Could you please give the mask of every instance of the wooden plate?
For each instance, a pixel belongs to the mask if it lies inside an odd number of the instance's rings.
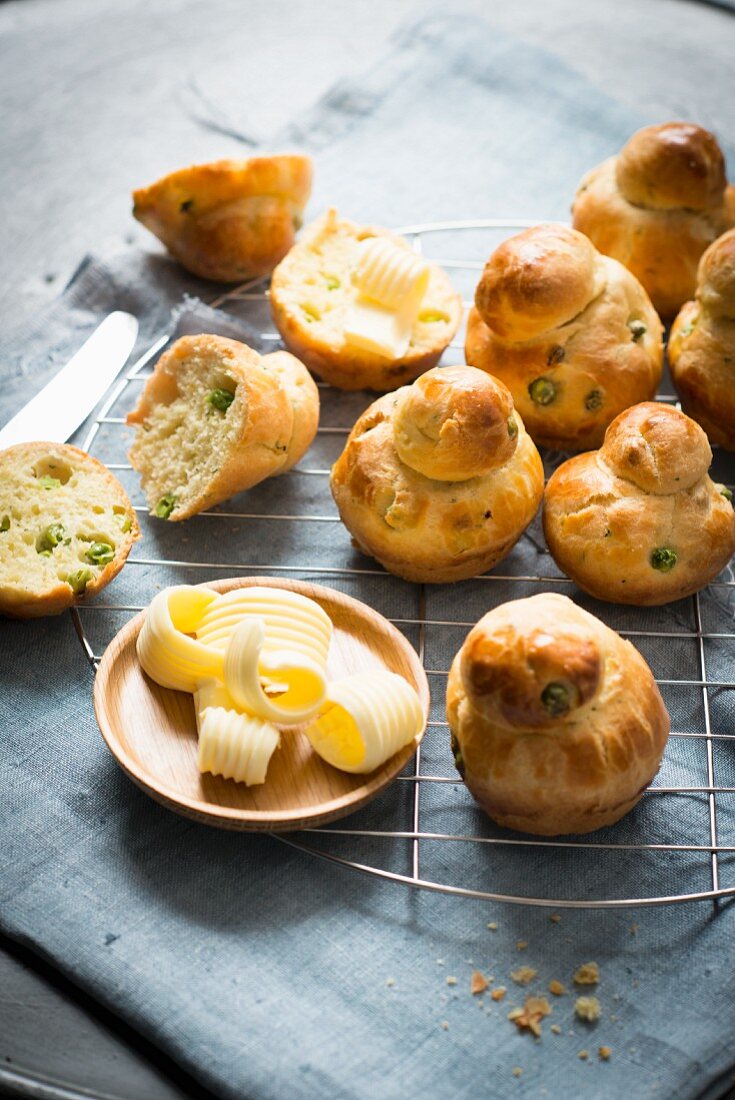
[[[424,732],[377,770],[367,775],[352,775],[333,768],[313,751],[305,735],[295,728],[285,732],[271,762],[265,784],[250,787],[197,771],[197,734],[193,698],[188,694],[160,687],[144,674],[136,657],[136,642],[146,614],[142,611],[117,634],[104,653],[94,684],[94,710],[105,741],[122,768],[143,790],[160,803],[188,817],[223,828],[259,831],[287,831],[325,823],[349,814],[373,798],[398,775],[415,752]],[[403,635],[382,616],[359,601],[328,588],[297,581],[250,577],[213,581],[207,586],[219,592],[255,585],[294,590],[314,600],[326,611],[335,626],[326,667],[330,680],[372,668],[384,668],[404,676],[417,690],[427,720],[430,697],[426,675],[417,655]]]

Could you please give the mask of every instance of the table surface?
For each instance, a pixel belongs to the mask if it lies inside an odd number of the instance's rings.
[[[130,218],[130,189],[183,164],[243,153],[243,145],[197,121],[210,97],[235,89],[239,104],[248,103],[248,126],[255,139],[265,139],[324,93],[335,80],[377,61],[396,26],[437,6],[401,0],[324,0],[318,5],[308,0],[211,0],[206,7],[193,0],[8,0],[0,6],[4,93],[0,140],[5,185],[0,191],[5,277],[0,283],[0,320],[6,328],[37,313],[58,294],[84,254],[151,246],[151,238]],[[491,18],[496,25],[545,47],[616,99],[660,120],[679,116],[701,122],[735,148],[735,110],[731,96],[722,95],[730,55],[735,13],[726,0],[706,6],[683,0],[525,0],[525,4],[488,6],[484,0],[465,0],[460,10]],[[159,1100],[208,1095],[181,1070],[25,948],[0,940],[0,1095],[62,1098],[84,1094],[120,1100]],[[663,63],[650,65],[652,50]]]

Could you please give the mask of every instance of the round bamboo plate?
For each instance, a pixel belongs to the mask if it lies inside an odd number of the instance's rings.
[[[296,727],[283,731],[280,746],[272,758],[265,784],[252,787],[197,771],[197,731],[192,695],[157,686],[142,670],[136,657],[136,642],[146,614],[142,611],[117,634],[104,653],[94,684],[94,704],[97,720],[108,747],[126,773],[149,795],[165,806],[195,820],[228,829],[258,831],[288,831],[321,824],[343,817],[371,800],[397,776],[416,751],[424,731],[377,770],[367,775],[353,775],[337,770],[321,759],[312,749],[305,735]],[[404,676],[418,691],[426,721],[430,705],[427,677],[415,651],[402,634],[380,614],[355,599],[325,587],[297,581],[250,577],[213,581],[207,586],[219,592],[254,585],[291,589],[313,599],[327,612],[334,626],[327,665],[330,680],[372,668],[384,668]]]

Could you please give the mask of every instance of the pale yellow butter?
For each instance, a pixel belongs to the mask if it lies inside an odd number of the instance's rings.
[[[263,649],[268,652],[285,649],[302,654],[325,668],[333,628],[330,618],[316,602],[298,593],[285,589],[254,586],[234,590],[218,596],[206,609],[197,627],[197,639],[207,645],[224,651],[233,632],[244,618],[253,617],[262,619],[265,630]]]
[[[199,743],[198,748],[198,768],[201,773],[207,772],[250,785],[262,784],[265,780],[269,763],[279,743],[280,734],[271,723],[260,718],[218,706],[207,706],[198,716]]]
[[[250,617],[243,619],[230,637],[225,655],[223,672],[225,685],[238,707],[274,722],[287,725],[299,724],[315,715],[325,699],[327,685],[324,667],[309,656],[294,650],[265,648],[266,629],[262,619]]]
[[[358,293],[348,312],[344,329],[345,340],[354,346],[392,359],[401,358],[408,350],[412,329],[428,287],[430,270],[427,262],[410,250],[385,237],[373,237],[360,241],[358,259],[351,278]]]
[[[339,769],[353,773],[366,773],[374,770],[417,736],[424,728],[424,714],[416,691],[402,676],[383,670],[374,670],[329,683],[326,701],[319,714],[304,730],[314,750],[326,761]]]
[[[206,609],[216,598],[217,594],[210,589],[191,586],[176,586],[165,589],[156,596],[150,604],[136,644],[138,658],[144,671],[161,686],[193,693],[203,681],[213,678],[223,679],[223,658],[221,653],[188,636],[195,631]]]

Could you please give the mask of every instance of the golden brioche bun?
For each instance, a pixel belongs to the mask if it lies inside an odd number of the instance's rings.
[[[489,816],[501,826],[539,835],[586,833],[616,822],[635,805],[657,772],[669,733],[668,715],[648,665],[631,644],[564,596],[547,593],[502,604],[486,614],[473,628],[453,661],[447,687],[447,715],[457,767],[472,795]]]
[[[694,294],[698,260],[710,243],[735,222],[735,189],[726,185],[724,157],[714,135],[696,125],[679,121],[644,128],[633,135],[617,157],[610,158],[586,174],[579,186],[572,206],[573,226],[587,235],[600,251],[620,261],[640,280],[660,315],[668,319]]]
[[[392,359],[352,345],[345,340],[344,329],[349,309],[357,296],[352,277],[358,259],[360,242],[372,237],[386,237],[402,248],[411,249],[406,241],[382,228],[357,225],[330,209],[324,216],[306,228],[299,242],[276,268],[271,281],[270,298],[273,319],[287,347],[314,373],[337,388],[348,390],[368,389],[385,393],[411,381],[436,364],[459,327],[462,315],[461,299],[440,266],[430,264],[429,285],[412,329],[409,349],[401,359]]]
[[[500,378],[511,391],[515,405],[535,442],[555,449],[578,450],[600,445],[607,425],[625,408],[654,396],[663,365],[662,326],[643,288],[623,266],[597,252],[586,237],[571,229],[551,224],[534,227],[509,239],[494,252],[484,270],[468,320],[465,351],[467,362]]]
[[[585,236],[563,226],[550,223],[530,228],[504,242],[494,252],[486,264],[475,294],[475,305],[480,316],[499,338],[516,343],[532,340],[563,326],[584,310],[603,289],[606,279],[599,255]]]
[[[311,191],[312,166],[310,158],[301,155],[254,156],[244,160],[225,160],[180,169],[133,193],[133,215],[161,240],[171,254],[189,271],[201,277],[223,282],[237,282],[269,273],[291,248]]]
[[[671,375],[685,411],[703,427],[711,442],[735,452],[735,228],[717,239],[704,253],[699,264],[696,300],[685,304],[673,324],[669,340],[668,353]]]
[[[506,555],[534,517],[543,489],[543,468],[537,450],[529,438],[504,386],[471,367],[434,368],[409,387],[379,398],[359,417],[331,474],[331,489],[342,519],[358,548],[377,559],[387,570],[408,580],[435,583],[467,578],[488,570]]]
[[[550,552],[557,563],[579,587],[601,600],[647,606],[659,605],[691,595],[712,580],[727,565],[735,550],[735,512],[731,503],[706,474],[712,455],[705,433],[693,420],[671,406],[646,402],[622,413],[609,427],[601,450],[577,456],[562,464],[549,479],[544,496],[544,529]]]
[[[509,432],[508,425],[514,411],[513,400],[505,386],[489,375],[462,366],[431,370],[418,378],[414,384],[401,390],[393,412],[394,444],[400,461],[427,477],[444,481],[461,481],[485,474],[509,461],[517,446],[516,436]]]

